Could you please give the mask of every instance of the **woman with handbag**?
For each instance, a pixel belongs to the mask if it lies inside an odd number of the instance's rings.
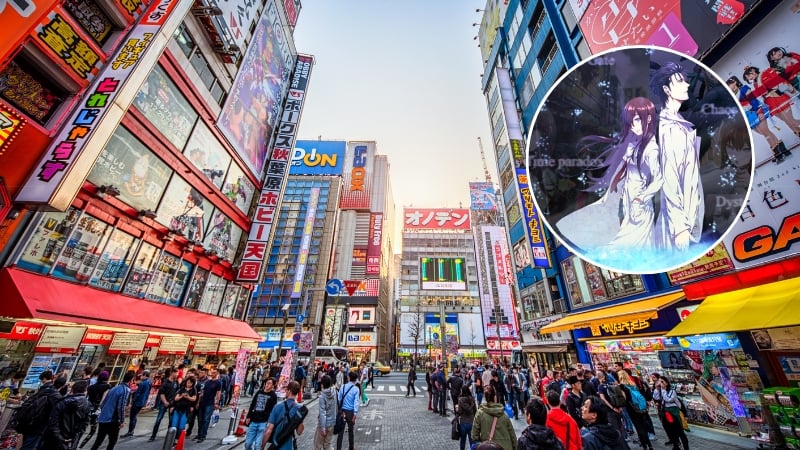
[[[465,450],[468,439],[470,446],[474,443],[471,434],[473,423],[477,408],[475,400],[472,395],[471,390],[469,386],[462,386],[456,407],[456,417],[453,419],[458,421],[460,436],[460,450]]]
[[[663,416],[663,422],[665,430],[672,445],[674,450],[680,449],[679,444],[682,444],[683,450],[689,450],[688,439],[685,433],[680,415],[681,415],[681,401],[667,378],[662,376],[659,380],[658,386],[653,393],[653,399],[661,404],[659,414]]]
[[[490,441],[500,446],[504,450],[516,450],[517,446],[517,438],[511,421],[505,412],[503,404],[497,402],[497,395],[493,386],[489,385],[484,387],[484,397],[487,402],[478,409],[474,419],[471,434],[473,441],[477,444],[482,444]]]

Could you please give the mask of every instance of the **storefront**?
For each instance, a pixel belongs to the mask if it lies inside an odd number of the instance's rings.
[[[521,322],[521,345],[527,361],[514,362],[528,367],[539,375],[544,375],[547,370],[565,370],[569,367],[576,364],[578,360],[573,343],[572,337],[568,331],[559,331],[543,334],[540,330],[544,327],[563,318],[563,313],[552,316]]]

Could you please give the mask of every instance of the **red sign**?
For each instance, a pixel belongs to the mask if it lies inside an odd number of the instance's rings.
[[[344,284],[346,289],[348,293],[348,295],[352,296],[356,291],[361,284],[361,281],[355,280],[344,280]]]
[[[34,341],[38,340],[44,328],[44,324],[29,322],[16,322],[9,333],[0,333],[0,339]]]
[[[380,275],[381,248],[383,223],[383,213],[371,213],[370,218],[370,225],[367,252],[366,253],[366,275]]]
[[[90,328],[89,329],[84,336],[81,342],[82,345],[98,345],[109,346],[113,338],[114,332],[109,330],[102,330]]]
[[[471,226],[468,209],[424,209],[404,208],[404,230],[469,230]]]
[[[150,334],[147,339],[145,345],[146,348],[159,347],[161,342],[162,336],[154,334]]]

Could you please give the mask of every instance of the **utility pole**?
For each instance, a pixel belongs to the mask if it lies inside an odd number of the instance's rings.
[[[450,368],[449,358],[447,358],[445,334],[446,330],[445,315],[445,305],[443,301],[439,298],[440,322],[440,338],[441,352],[443,361],[447,366],[449,374]]]

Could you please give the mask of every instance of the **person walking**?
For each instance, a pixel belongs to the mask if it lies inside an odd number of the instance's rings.
[[[521,434],[518,440],[517,447],[520,450],[563,450],[564,446],[558,438],[553,430],[546,425],[548,413],[547,408],[540,398],[536,397],[531,399],[526,405],[525,410],[525,415],[528,426]]]
[[[476,402],[477,406],[481,404],[483,400],[483,380],[480,372],[476,371],[473,376],[474,377],[473,386],[475,394]]]
[[[155,441],[162,419],[166,414],[168,418],[168,429],[171,425],[171,418],[167,413],[170,406],[176,395],[178,387],[177,379],[178,373],[170,368],[167,368],[164,373],[164,376],[156,398],[156,406],[158,410],[152,433],[148,441]]]
[[[294,381],[298,382],[300,389],[297,398],[297,402],[302,402],[302,394],[305,388],[307,382],[308,374],[306,369],[301,361],[299,361],[295,370],[294,377]]]
[[[245,450],[260,450],[262,446],[262,440],[267,427],[268,419],[278,400],[274,389],[276,384],[275,380],[271,378],[267,378],[260,389],[256,391],[249,407],[244,424],[248,426],[245,439]]]
[[[296,448],[296,436],[302,435],[304,429],[304,425],[301,421],[291,433],[290,437],[281,443],[276,440],[284,433],[284,427],[289,426],[290,422],[295,421],[297,417],[302,417],[299,411],[300,405],[297,400],[301,388],[299,382],[293,381],[286,386],[286,400],[280,405],[273,409],[268,420],[267,427],[262,444],[262,450],[268,442],[278,450],[292,450]]]
[[[366,393],[366,389],[369,381],[369,370],[365,362],[361,362],[361,376],[360,380],[361,384],[361,396],[362,406],[367,406],[369,399]]]
[[[433,370],[429,365],[426,369],[426,379],[428,395],[429,400],[428,405],[428,410],[436,412],[433,408],[434,405],[437,405],[438,410],[438,402],[433,400],[438,400],[435,394],[435,389],[433,383]]]
[[[100,406],[106,394],[111,388],[108,382],[109,374],[107,371],[101,371],[95,378],[94,383],[90,383],[87,389],[87,398],[91,406],[89,431],[80,444],[79,448],[83,449],[95,434],[98,426],[97,419],[100,413]]]
[[[98,430],[97,437],[91,449],[98,450],[102,444],[106,437],[108,437],[108,445],[105,450],[113,450],[119,437],[119,432],[123,427],[125,420],[125,412],[130,392],[128,385],[135,377],[135,371],[129,370],[123,377],[122,382],[113,388],[109,390],[102,403],[100,414],[97,420],[98,424]]]
[[[141,374],[142,380],[138,383],[138,387],[132,396],[128,433],[120,437],[133,437],[135,428],[137,424],[138,414],[146,405],[151,389],[150,371],[144,370]]]
[[[449,391],[451,400],[453,403],[453,411],[455,411],[455,408],[458,403],[461,392],[464,385],[464,381],[457,369],[453,369],[451,376],[447,379],[447,388]]]
[[[208,431],[214,411],[217,407],[220,401],[222,386],[219,380],[217,371],[214,369],[207,371],[207,369],[202,369],[201,372],[208,371],[209,376],[209,380],[205,382],[200,393],[199,407],[198,411],[199,427],[198,434],[196,438],[197,442],[202,442],[206,439]]]
[[[516,450],[517,446],[517,438],[511,421],[504,411],[504,405],[497,402],[497,395],[493,386],[486,386],[484,389],[484,397],[487,402],[478,409],[474,419],[471,434],[473,441],[477,443],[491,440],[500,446],[504,450]]]
[[[318,424],[314,439],[314,450],[333,450],[333,429],[337,419],[338,407],[335,389],[331,385],[331,378],[327,375],[323,375],[320,382],[321,390],[319,397],[319,407]]]
[[[417,379],[417,375],[413,364],[411,366],[408,373],[407,384],[407,392],[405,397],[409,397],[409,395],[413,393],[413,396],[416,397],[415,383]]]
[[[188,421],[188,416],[190,411],[194,406],[198,396],[198,392],[194,376],[186,376],[180,386],[172,404],[171,423],[177,430],[176,439],[185,428]]]
[[[370,387],[374,389],[374,380],[375,370],[374,363],[370,363],[368,375],[368,379]]]
[[[622,370],[617,374],[626,398],[626,403],[625,407],[634,427],[639,439],[639,442],[643,450],[652,450],[653,448],[648,435],[647,424],[645,416],[649,414],[646,401],[643,395],[639,390],[634,380],[630,377],[626,371]]]
[[[455,409],[459,421],[460,441],[460,450],[465,450],[467,441],[469,441],[470,446],[474,443],[471,434],[474,418],[477,411],[477,406],[474,397],[472,396],[471,389],[467,386],[462,386],[461,392]]]
[[[76,449],[81,435],[89,424],[90,416],[92,410],[85,393],[88,387],[88,379],[76,381],[73,385],[71,393],[62,400],[57,402],[50,413],[49,422],[44,434],[41,446],[42,449],[63,450],[72,450]]]
[[[584,450],[602,450],[606,449],[623,450],[629,450],[623,434],[613,426],[608,424],[608,409],[599,397],[593,396],[586,399],[582,409],[582,416],[587,425],[582,432],[582,442]]]
[[[560,407],[560,395],[554,391],[547,391],[546,398],[549,409],[545,425],[552,429],[563,445],[566,450],[581,450],[582,446],[582,442],[580,429],[576,421]]]
[[[338,395],[338,399],[347,428],[348,438],[349,450],[354,450],[354,437],[355,423],[358,412],[358,388],[357,384],[358,376],[355,372],[349,372],[349,383],[343,386],[340,390]],[[341,450],[344,436],[344,430],[337,436],[337,450]]]
[[[661,413],[664,417],[663,424],[670,443],[675,450],[680,449],[679,445],[682,445],[683,450],[689,450],[689,443],[680,417],[681,409],[681,402],[667,377],[663,376],[659,380],[659,384],[653,392],[653,397],[655,401],[660,402]]]

